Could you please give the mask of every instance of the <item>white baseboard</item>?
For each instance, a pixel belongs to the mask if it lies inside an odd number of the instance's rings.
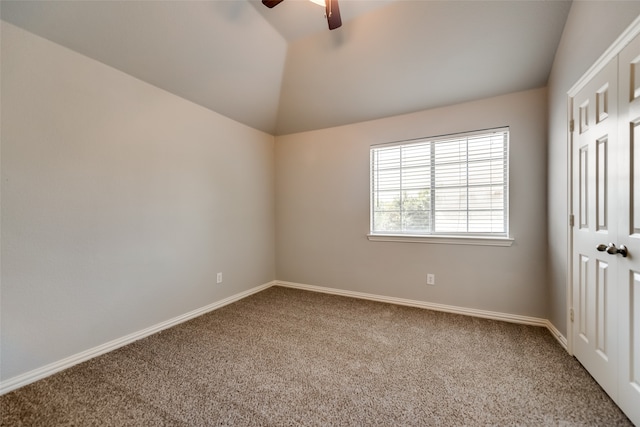
[[[278,286],[369,300],[464,315],[523,324],[546,327],[564,348],[567,349],[567,340],[549,320],[540,318],[502,313],[426,302],[371,294],[282,281],[272,281],[213,303],[142,330],[79,353],[4,381],[0,382],[0,395],[4,394],[49,376],[78,364],[126,345],[199,316],[227,305],[274,286]]]
[[[560,332],[548,319],[545,326],[547,327],[547,328],[565,350],[568,351],[568,345],[567,338],[563,335]]]
[[[123,346],[194,318],[242,299],[275,285],[274,281],[253,288],[176,317],[128,335],[90,349],[36,369],[1,382],[0,383],[0,395],[4,394],[49,376],[80,363],[114,350]]]
[[[337,289],[276,280],[274,285],[285,287],[350,297],[413,307],[464,315],[527,325],[539,326],[547,328],[563,347],[567,350],[567,343],[566,339],[549,320],[541,318],[510,314],[453,306],[399,298],[378,295]]]

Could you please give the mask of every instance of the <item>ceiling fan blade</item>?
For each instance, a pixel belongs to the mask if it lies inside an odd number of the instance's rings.
[[[276,6],[284,0],[262,0],[262,3],[269,8],[272,8]]]
[[[337,28],[341,26],[342,24],[338,2],[338,0],[325,0],[326,4],[326,13],[329,29],[332,30]]]

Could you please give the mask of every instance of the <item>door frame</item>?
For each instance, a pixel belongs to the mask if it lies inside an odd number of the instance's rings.
[[[567,137],[567,190],[568,216],[567,220],[568,228],[567,254],[566,313],[567,335],[566,340],[568,353],[573,356],[573,330],[574,324],[572,320],[573,306],[573,234],[575,213],[573,211],[573,137],[574,133],[571,126],[573,118],[573,99],[582,88],[628,45],[640,32],[640,16],[638,16],[607,49],[567,92],[567,123],[566,127]]]

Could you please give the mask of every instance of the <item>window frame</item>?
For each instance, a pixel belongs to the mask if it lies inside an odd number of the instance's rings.
[[[369,206],[369,232],[367,236],[368,240],[375,241],[418,243],[454,244],[492,246],[511,246],[514,240],[510,234],[510,218],[509,193],[510,171],[509,165],[510,141],[510,126],[492,128],[413,139],[370,145],[369,192],[370,201]],[[423,233],[391,232],[373,232],[375,210],[374,209],[374,171],[373,158],[375,150],[390,147],[407,147],[420,144],[429,144],[432,151],[435,144],[439,142],[450,141],[457,138],[469,138],[474,136],[490,134],[505,131],[507,135],[504,162],[504,233],[474,233],[470,232],[448,233],[431,231]],[[435,172],[432,168],[430,184],[434,183]],[[436,208],[432,205],[430,209],[434,212]],[[469,181],[465,187],[469,189]],[[469,212],[468,207],[464,212]],[[435,187],[430,185],[430,189]]]

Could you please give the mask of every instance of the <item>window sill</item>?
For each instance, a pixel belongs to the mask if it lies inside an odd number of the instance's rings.
[[[465,245],[488,246],[494,246],[507,247],[512,246],[514,239],[509,237],[495,237],[473,236],[455,236],[413,235],[394,235],[368,234],[367,237],[369,241],[391,242],[410,243],[442,244]]]

